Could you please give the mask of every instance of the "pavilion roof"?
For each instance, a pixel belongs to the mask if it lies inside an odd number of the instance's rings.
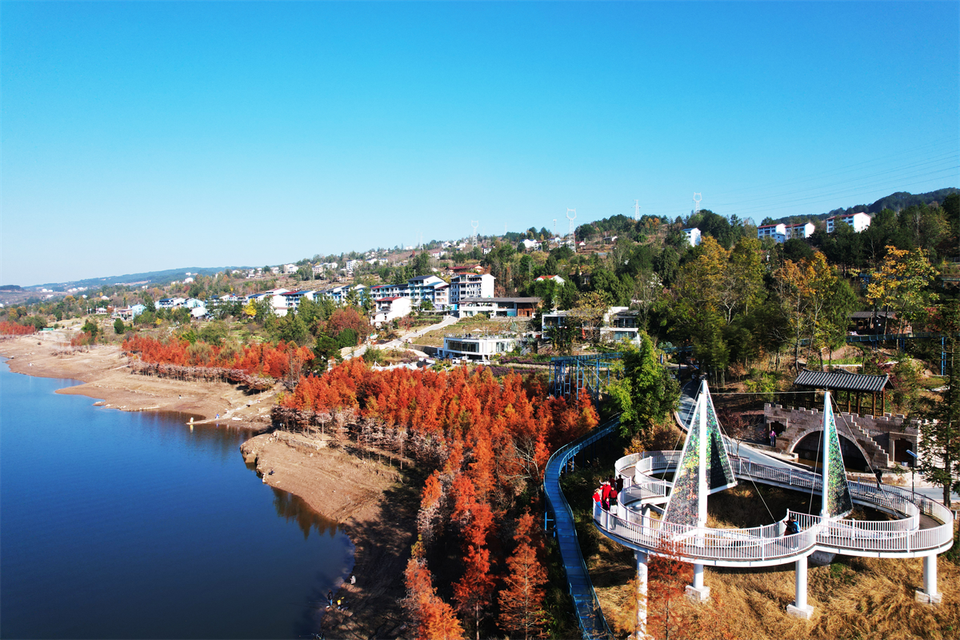
[[[878,392],[883,390],[889,379],[889,375],[872,375],[856,374],[843,371],[833,372],[823,372],[804,370],[796,377],[794,385],[804,387],[811,387],[821,389],[841,390],[871,392]]]

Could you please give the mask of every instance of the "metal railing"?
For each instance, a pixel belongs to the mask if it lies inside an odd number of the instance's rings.
[[[585,447],[609,435],[620,424],[617,416],[586,435],[556,451],[548,461],[544,476],[544,486],[548,513],[553,513],[558,537],[562,535],[559,529],[564,528],[571,539],[569,545],[560,544],[560,550],[566,574],[569,592],[572,598],[583,638],[588,639],[613,637],[602,611],[579,545],[572,510],[560,486],[560,477],[572,458]]]
[[[953,541],[953,513],[935,501],[921,497],[914,502],[910,495],[890,487],[884,491],[868,484],[853,482],[849,484],[853,501],[907,517],[888,521],[829,520],[819,516],[789,511],[801,529],[799,534],[783,535],[783,523],[743,529],[700,528],[664,522],[627,507],[651,498],[662,494],[671,484],[646,474],[675,468],[680,452],[649,452],[625,456],[615,464],[616,471],[631,480],[631,486],[618,496],[618,503],[607,512],[598,504],[594,504],[594,522],[608,535],[654,552],[658,549],[670,549],[671,553],[690,561],[765,562],[805,555],[816,547],[839,551],[921,555],[925,552],[940,551]],[[767,466],[731,456],[736,475],[757,481],[799,489],[819,490],[822,481],[817,474],[805,470]],[[939,526],[923,529],[918,528],[921,513],[941,522]]]

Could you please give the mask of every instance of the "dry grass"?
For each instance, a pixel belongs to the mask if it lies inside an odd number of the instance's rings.
[[[927,638],[933,640],[960,638],[960,568],[942,555],[938,559],[938,589],[942,594],[942,604],[932,607],[915,601],[915,592],[923,587],[922,559],[837,558],[829,565],[809,568],[807,598],[815,610],[811,621],[800,620],[787,615],[785,608],[795,600],[793,564],[754,570],[707,568],[704,583],[711,588],[711,602],[699,606],[682,600],[675,613],[692,621],[684,632],[673,628],[670,638],[740,638],[753,640],[832,639],[876,639]],[[617,637],[626,638],[633,630],[635,576],[632,551],[601,537],[598,552],[590,558],[589,565],[603,610]],[[751,487],[739,487],[710,497],[710,526],[745,527],[771,523],[770,515]],[[787,507],[806,511],[807,496],[762,486],[762,496],[777,519],[782,517]],[[860,519],[880,519],[880,514],[861,511],[852,515]],[[663,637],[663,628],[647,630],[659,638]],[[812,508],[819,509],[816,499]]]

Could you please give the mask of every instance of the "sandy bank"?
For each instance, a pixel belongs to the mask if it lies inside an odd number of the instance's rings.
[[[325,636],[332,638],[393,638],[402,636],[407,630],[400,601],[405,595],[403,574],[413,542],[420,487],[393,467],[377,462],[376,456],[365,459],[328,447],[326,438],[278,432],[250,438],[241,448],[247,464],[255,464],[258,472],[268,484],[301,497],[313,510],[339,521],[355,546],[354,584],[346,582],[335,597],[343,598],[348,607],[345,611],[327,610],[323,622]]]
[[[270,425],[269,416],[275,394],[273,390],[260,394],[248,395],[229,384],[217,382],[190,382],[131,374],[127,358],[118,345],[97,345],[84,350],[72,350],[69,346],[69,336],[58,332],[0,338],[0,355],[7,357],[11,371],[41,377],[78,380],[84,384],[59,389],[57,393],[86,396],[100,400],[102,406],[128,411],[171,411],[198,415],[213,422],[219,413],[219,423],[242,428],[264,429]]]

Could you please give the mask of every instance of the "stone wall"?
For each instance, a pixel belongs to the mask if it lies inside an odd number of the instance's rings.
[[[852,413],[840,412],[836,414],[838,430],[842,437],[855,442],[873,469],[888,468],[895,462],[909,462],[909,456],[904,452],[908,448],[916,451],[918,435],[918,421],[908,420],[904,416],[887,414],[881,417],[865,416]],[[786,407],[767,403],[764,408],[765,425],[768,430],[773,426],[777,432],[776,449],[784,453],[792,453],[799,441],[809,434],[822,429],[822,411],[803,408]]]

